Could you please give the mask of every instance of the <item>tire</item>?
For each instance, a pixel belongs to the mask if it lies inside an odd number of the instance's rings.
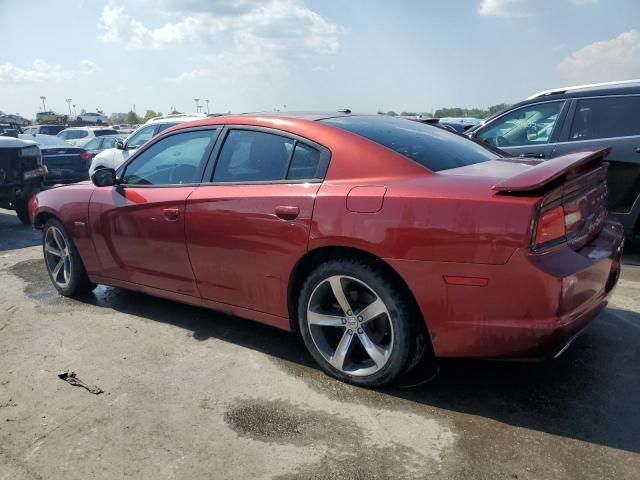
[[[18,218],[23,225],[30,226],[31,224],[28,209],[28,201],[20,201],[15,203],[14,207]]]
[[[47,221],[43,229],[43,254],[48,275],[53,285],[61,295],[70,297],[85,295],[97,287],[95,283],[90,282],[82,261],[75,245],[67,233],[61,222],[53,218]]]
[[[409,304],[406,298],[379,272],[363,262],[353,259],[335,259],[321,264],[308,276],[300,293],[298,305],[298,323],[304,342],[312,357],[325,372],[339,380],[363,387],[382,387],[393,382],[404,373],[415,354],[416,337],[420,331],[412,325]],[[344,293],[336,295],[336,290]]]

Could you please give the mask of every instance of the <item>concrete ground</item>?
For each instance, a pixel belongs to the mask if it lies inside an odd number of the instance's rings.
[[[363,390],[330,379],[312,364],[299,337],[245,320],[116,289],[99,287],[95,294],[81,301],[60,298],[50,285],[41,260],[39,233],[20,225],[12,213],[0,210],[0,479],[155,479],[380,479],[384,478],[529,479],[640,479],[640,249],[627,252],[621,280],[610,306],[559,360],[541,364],[458,361],[444,362],[436,380],[415,389]],[[98,396],[58,379],[57,373],[71,368],[80,379],[105,390]]]

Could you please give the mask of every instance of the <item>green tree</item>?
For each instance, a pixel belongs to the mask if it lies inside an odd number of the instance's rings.
[[[141,123],[140,119],[137,114],[133,111],[129,111],[126,116],[126,123],[129,124],[137,124]]]
[[[143,122],[145,122],[159,115],[158,114],[156,111],[152,110],[147,110],[143,118]]]

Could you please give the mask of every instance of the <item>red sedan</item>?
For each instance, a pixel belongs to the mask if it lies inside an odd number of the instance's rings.
[[[433,126],[384,116],[340,114],[324,115],[230,115],[176,126],[146,144],[116,171],[107,168],[94,173],[93,182],[44,190],[30,203],[34,226],[43,229],[44,259],[54,287],[63,295],[87,294],[98,282],[242,316],[286,330],[299,330],[313,358],[329,374],[357,385],[378,386],[393,382],[424,355],[443,357],[541,358],[558,355],[604,306],[618,278],[624,233],[619,223],[607,215],[604,151],[571,154],[542,163],[504,157],[497,151]]]

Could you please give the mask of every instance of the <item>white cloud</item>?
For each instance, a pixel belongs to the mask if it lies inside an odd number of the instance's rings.
[[[478,11],[479,15],[490,16],[515,17],[522,17],[534,15],[539,15],[547,12],[551,8],[557,5],[557,1],[545,0],[482,0]],[[569,3],[575,6],[581,6],[591,4],[596,4],[600,0],[568,0]]]
[[[592,43],[572,53],[561,61],[558,68],[568,81],[572,83],[585,83],[640,78],[640,31],[634,29],[623,33],[612,39]]]
[[[90,75],[99,70],[99,68],[94,62],[87,60],[80,61],[77,70],[65,70],[59,65],[52,65],[42,59],[35,59],[30,66],[22,67],[8,63],[0,64],[0,83],[13,83],[20,84],[49,82],[58,83],[69,79],[77,74]]]
[[[207,77],[211,75],[211,70],[204,68],[198,68],[191,70],[172,77],[165,78],[166,81],[174,83],[181,83],[199,78]]]
[[[528,0],[483,0],[479,8],[479,14],[486,16],[529,16],[538,13],[537,4]]]
[[[313,54],[331,54],[337,52],[339,45],[339,35],[344,31],[341,27],[327,20],[317,13],[304,6],[301,0],[270,0],[258,3],[244,0],[224,0],[216,3],[197,0],[182,2],[174,0],[161,0],[159,10],[165,16],[173,20],[156,27],[150,26],[130,16],[124,8],[113,1],[104,7],[98,26],[102,31],[101,40],[110,43],[121,43],[127,48],[140,48],[161,49],[180,44],[198,42],[212,44],[230,38],[237,49],[258,49],[264,52],[296,51],[302,55]]]

